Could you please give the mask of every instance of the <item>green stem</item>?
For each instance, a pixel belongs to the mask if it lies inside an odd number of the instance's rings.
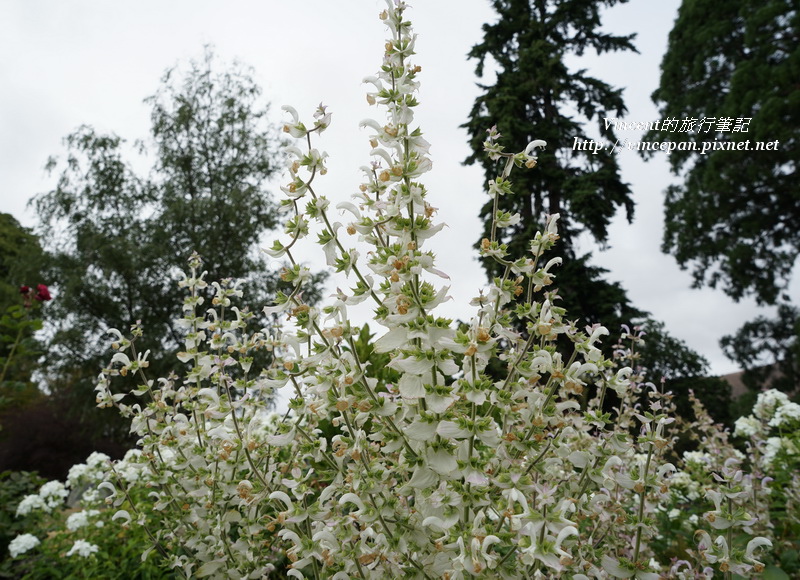
[[[230,412],[236,432],[244,451],[247,461],[254,473],[264,486],[266,490],[271,492],[271,487],[264,476],[258,468],[253,460],[248,446],[249,442],[245,439],[236,416],[236,411],[233,398],[230,391],[230,385],[226,383],[223,387],[227,396],[231,408]],[[225,379],[230,380],[228,376],[224,375]]]
[[[644,488],[640,494],[640,499],[637,517],[637,525],[635,545],[634,555],[633,559],[634,563],[638,563],[643,526],[645,505],[647,490],[647,478],[653,453],[653,444],[651,443],[648,448],[648,452],[643,477],[643,488]]]
[[[733,525],[727,529],[727,538],[728,548],[731,552],[733,548]],[[733,514],[733,500],[729,497],[727,500],[729,514]],[[728,570],[725,574],[726,580],[730,580],[732,577],[732,572]],[[728,483],[729,489],[732,488],[730,480]]]
[[[520,363],[531,347],[534,339],[534,333],[531,332],[523,348],[518,355],[510,369],[508,374],[500,390],[505,390],[515,377]],[[498,404],[494,403],[487,412],[487,416],[492,415]]]
[[[23,328],[24,327],[20,326],[17,335],[16,339],[11,349],[3,367],[2,372],[0,375],[0,385],[2,385],[16,350],[20,344],[23,332]]]
[[[132,510],[137,517],[141,515],[127,489],[121,477],[112,463],[111,469],[117,481],[117,484],[124,494],[126,499],[130,505]],[[165,548],[151,531],[146,523],[142,522],[141,525],[154,547],[166,561],[169,559],[169,554]],[[188,578],[180,566],[175,568],[182,578]],[[185,553],[189,553],[188,550],[180,540],[176,538],[181,547]]]

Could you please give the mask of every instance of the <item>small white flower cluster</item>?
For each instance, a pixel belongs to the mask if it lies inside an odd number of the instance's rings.
[[[791,401],[785,393],[772,389],[759,393],[752,415],[736,419],[734,435],[751,440],[755,447],[761,451],[761,464],[763,468],[772,467],[777,457],[782,451],[789,455],[796,455],[800,454],[797,441],[800,441],[800,405]]]
[[[92,518],[100,514],[100,510],[91,509],[87,510],[84,510],[70,514],[67,519],[65,524],[68,530],[72,531],[76,531],[81,528],[89,525],[90,518]],[[98,527],[103,527],[104,523],[101,519],[94,524]]]
[[[671,486],[675,492],[677,492],[687,499],[692,501],[700,499],[702,490],[700,484],[688,473],[684,471],[677,471],[672,476],[670,480]]]
[[[767,424],[771,427],[783,427],[785,428],[791,426],[800,427],[800,405],[790,401],[778,407],[773,416]]]
[[[50,481],[41,486],[38,493],[25,496],[17,506],[16,513],[18,517],[28,516],[38,511],[52,515],[46,520],[60,521],[61,514],[71,490],[76,494],[75,500],[82,510],[69,513],[64,521],[64,528],[60,533],[78,533],[85,528],[102,528],[105,524],[101,510],[105,505],[105,497],[109,493],[102,490],[109,476],[110,459],[105,453],[91,453],[86,462],[74,465],[69,470],[66,485],[58,481]],[[23,534],[14,539],[9,546],[10,554],[15,557],[39,545],[40,541],[33,534]],[[78,537],[66,555],[71,556],[89,557],[98,551],[100,547]],[[139,456],[139,452],[130,453],[131,457]]]
[[[75,487],[81,479],[85,477],[89,470],[88,464],[83,463],[79,463],[70,467],[67,478],[67,482],[70,487]]]
[[[87,486],[96,485],[104,481],[110,464],[110,457],[104,453],[96,452],[92,452],[87,459],[85,463],[74,464],[69,470],[67,478],[67,486],[71,489],[77,489],[83,486]]]
[[[132,449],[127,451],[122,460],[115,463],[114,468],[115,472],[125,481],[131,483],[139,480],[144,476],[142,472],[148,468],[142,456],[141,450],[137,449]]]
[[[707,467],[711,465],[712,458],[708,453],[699,451],[688,451],[683,453],[683,458],[686,463],[691,463],[695,464],[699,466]]]
[[[48,511],[49,509],[47,505],[40,495],[35,494],[31,494],[25,496],[20,502],[17,507],[16,512],[17,517],[28,515],[34,511],[39,510]]]
[[[100,498],[96,488],[106,480],[110,462],[109,456],[103,453],[95,452],[88,457],[86,462],[73,465],[69,470],[66,484],[55,480],[47,482],[41,486],[37,494],[31,494],[24,497],[17,506],[16,513],[17,517],[26,516],[37,510],[51,513],[55,510],[62,508],[69,495],[71,490],[82,491],[82,498],[86,504],[91,504]]]
[[[763,425],[761,421],[752,415],[750,416],[744,416],[737,419],[734,424],[734,435],[738,437],[753,437],[759,434],[763,431]]]
[[[759,394],[753,409],[753,414],[759,419],[766,422],[770,421],[778,408],[790,402],[788,396],[784,393],[774,389],[770,389]]]
[[[99,547],[84,540],[75,540],[73,545],[66,554],[67,558],[76,555],[86,558],[97,552]]]
[[[783,442],[781,437],[768,437],[765,442],[763,450],[762,462],[764,466],[771,466],[783,446]]]
[[[39,491],[39,495],[47,506],[48,510],[59,508],[63,505],[64,500],[68,497],[69,492],[61,481],[52,480],[42,485]]]
[[[62,507],[65,499],[68,497],[69,493],[63,483],[54,480],[43,484],[40,488],[38,494],[31,494],[24,497],[17,506],[16,514],[18,517],[27,515],[36,510],[42,510],[48,513],[55,509]]]
[[[31,550],[40,545],[40,540],[35,536],[28,533],[27,533],[16,536],[9,544],[9,552],[12,558],[16,558],[18,556]]]

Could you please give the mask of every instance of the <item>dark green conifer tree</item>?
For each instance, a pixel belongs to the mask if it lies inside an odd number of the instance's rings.
[[[575,245],[579,234],[586,231],[600,244],[606,243],[608,224],[621,207],[632,220],[634,204],[629,186],[622,181],[616,156],[572,147],[576,144],[601,137],[614,142],[613,129],[604,127],[603,116],[622,117],[626,111],[621,91],[581,70],[569,70],[565,58],[592,50],[600,54],[611,51],[634,50],[633,35],[617,36],[600,32],[600,10],[619,1],[591,2],[580,0],[493,0],[499,20],[484,26],[484,40],[472,48],[469,57],[477,60],[477,76],[497,74],[493,85],[480,85],[483,92],[476,100],[466,126],[474,152],[466,163],[481,163],[488,180],[497,176],[499,168],[482,153],[487,129],[496,125],[506,151],[521,151],[536,138],[548,142],[535,171],[516,172],[513,176],[515,194],[502,197],[499,210],[521,214],[520,224],[506,230],[510,257],[525,255],[527,242],[542,225],[546,214],[561,213],[559,251],[565,255],[565,264],[557,273],[557,286],[570,315],[590,323],[599,322],[612,326],[641,317],[644,313],[632,306],[620,285],[603,280],[604,270],[589,263],[589,255],[579,255]],[[490,201],[481,210],[488,238],[492,208]],[[488,260],[483,262],[489,276],[498,275],[497,265]]]
[[[621,284],[606,280],[607,270],[590,264],[591,254],[581,254],[577,247],[578,236],[586,232],[602,246],[607,242],[609,224],[618,210],[624,210],[629,222],[635,206],[630,188],[622,179],[616,155],[609,151],[597,151],[588,141],[616,142],[613,128],[604,122],[604,117],[623,117],[626,112],[621,89],[592,76],[586,69],[572,70],[567,64],[567,57],[582,56],[587,50],[599,54],[623,50],[634,50],[633,35],[615,35],[601,31],[601,11],[627,0],[493,0],[498,21],[484,25],[484,39],[472,48],[469,57],[477,60],[476,72],[479,77],[497,75],[493,84],[481,84],[482,94],[477,98],[466,124],[473,152],[465,162],[482,164],[487,180],[496,178],[501,169],[484,154],[483,146],[489,127],[496,126],[506,151],[522,151],[532,140],[541,139],[548,143],[535,170],[513,173],[514,194],[501,197],[499,210],[521,215],[520,223],[506,230],[502,242],[508,244],[510,258],[525,256],[529,239],[542,227],[546,214],[561,214],[559,251],[564,257],[563,266],[554,270],[556,288],[570,319],[579,319],[582,326],[601,322],[613,333],[605,342],[610,347],[615,341],[623,324],[641,323],[648,333],[649,346],[642,351],[639,363],[650,370],[647,379],[657,382],[665,376],[671,385],[682,379],[701,376],[708,372],[708,361],[668,334],[663,325],[648,318],[649,314],[633,306]],[[484,237],[489,237],[493,207],[490,200],[480,213],[485,225]],[[502,274],[495,262],[485,259],[483,263],[489,277]],[[715,383],[715,390],[725,390],[723,385]]]

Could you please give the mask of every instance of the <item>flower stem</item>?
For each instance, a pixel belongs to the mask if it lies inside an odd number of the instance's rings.
[[[2,385],[16,350],[21,341],[22,336],[24,327],[20,326],[14,343],[4,364],[2,371],[0,374],[0,385]]]

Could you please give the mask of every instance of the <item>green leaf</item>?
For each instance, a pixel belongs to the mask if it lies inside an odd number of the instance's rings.
[[[790,576],[785,572],[779,568],[771,565],[766,567],[762,575],[762,580],[790,580]]]

